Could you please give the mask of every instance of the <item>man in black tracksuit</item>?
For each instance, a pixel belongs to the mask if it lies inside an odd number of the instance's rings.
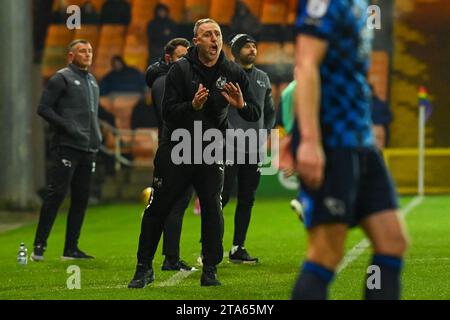
[[[236,64],[226,60],[222,50],[222,35],[219,25],[212,19],[204,19],[197,21],[194,30],[194,47],[189,48],[187,55],[172,66],[167,76],[163,104],[163,130],[160,144],[154,162],[155,168],[153,185],[154,194],[145,211],[142,222],[137,256],[138,262],[135,274],[128,286],[130,288],[142,288],[154,280],[152,261],[157,248],[166,218],[174,203],[183,193],[189,185],[193,185],[199,197],[202,208],[201,223],[202,238],[203,272],[201,278],[201,286],[220,286],[216,273],[216,265],[223,260],[223,219],[221,207],[221,195],[223,184],[223,160],[208,165],[202,157],[203,151],[202,141],[192,141],[190,162],[177,165],[173,162],[174,156],[172,152],[177,143],[172,140],[172,133],[181,129],[190,133],[190,138],[195,137],[194,128],[198,131],[199,122],[202,128],[200,135],[208,129],[226,130],[228,122],[227,116],[229,107],[239,109],[239,114],[248,121],[257,121],[261,113],[250,87],[248,79],[243,70]]]
[[[193,188],[192,185],[187,188],[185,193],[177,200],[164,225],[163,240],[163,254],[165,258],[162,268],[163,271],[171,271],[176,270],[189,271],[193,269],[187,263],[180,259],[180,238],[184,213],[188,206],[193,194]],[[187,49],[190,45],[189,41],[183,38],[175,38],[168,42],[164,49],[164,57],[157,62],[149,66],[146,73],[146,81],[152,92],[153,104],[157,114],[159,131],[159,139],[161,136],[163,123],[162,114],[162,105],[165,88],[165,82],[167,74],[171,66],[183,56],[187,53]]]
[[[95,156],[102,139],[97,115],[98,111],[99,91],[97,82],[93,75],[87,71],[92,62],[92,47],[86,40],[75,40],[69,46],[69,58],[70,64],[65,68],[60,70],[50,79],[41,99],[37,112],[50,124],[51,132],[51,164],[48,174],[48,181],[47,194],[41,209],[39,221],[34,243],[34,250],[31,256],[32,261],[42,261],[48,237],[60,206],[64,199],[69,188],[71,189],[71,202],[67,220],[67,228],[63,258],[68,259],[88,259],[93,257],[86,254],[78,249],[78,240],[88,202],[91,176],[95,169]]]
[[[251,163],[249,153],[259,154],[259,146],[263,145],[266,141],[260,141],[255,145],[246,145],[245,150],[237,150],[235,153],[243,152],[247,162],[242,164],[229,162],[226,163],[224,185],[222,196],[222,202],[223,208],[228,203],[234,185],[237,179],[238,186],[237,195],[237,203],[234,222],[234,229],[233,246],[229,254],[229,260],[234,263],[246,263],[250,264],[257,263],[259,259],[250,256],[244,246],[247,232],[250,223],[251,211],[254,203],[256,192],[260,179],[260,169],[257,163]],[[248,34],[237,34],[230,42],[231,50],[236,62],[243,67],[249,78],[250,85],[256,97],[258,104],[261,108],[261,118],[256,122],[249,122],[242,118],[234,109],[230,110],[228,119],[231,128],[247,130],[255,130],[259,135],[259,130],[267,130],[267,137],[275,122],[275,111],[272,96],[271,84],[267,74],[254,66],[257,53],[256,40]],[[235,154],[234,161],[239,157]],[[259,162],[264,159],[258,159]],[[257,155],[253,158],[257,159]]]

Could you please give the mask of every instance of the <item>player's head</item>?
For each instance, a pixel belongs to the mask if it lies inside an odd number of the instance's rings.
[[[213,62],[217,61],[223,46],[223,42],[221,29],[218,23],[212,19],[206,18],[197,21],[194,27],[194,36],[193,41],[198,50],[200,58],[208,62]]]
[[[253,65],[255,62],[257,54],[257,49],[256,40],[251,36],[247,34],[239,34],[234,36],[230,42],[231,51],[237,62],[245,66],[248,65]]]
[[[78,39],[71,42],[68,47],[68,57],[69,61],[77,66],[82,69],[87,69],[92,65],[93,53],[92,47],[90,43],[86,40]]]
[[[164,59],[166,63],[173,63],[177,61],[187,53],[187,50],[190,45],[189,41],[187,39],[183,38],[176,38],[169,41],[164,48]]]

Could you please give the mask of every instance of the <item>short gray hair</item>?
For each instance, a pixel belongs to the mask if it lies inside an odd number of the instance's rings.
[[[70,52],[71,52],[76,45],[80,43],[85,44],[90,44],[90,42],[84,39],[77,39],[75,40],[74,40],[69,44],[67,49],[69,53]]]
[[[220,27],[219,23],[216,21],[210,18],[203,18],[205,19],[201,19],[196,22],[193,31],[194,33],[194,37],[197,36],[198,28],[202,25],[207,23],[211,23],[215,24]]]

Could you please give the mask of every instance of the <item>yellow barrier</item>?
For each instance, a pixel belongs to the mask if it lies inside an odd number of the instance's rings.
[[[400,194],[417,194],[418,190],[418,158],[419,150],[416,148],[390,148],[383,151],[385,161],[397,185],[397,189]],[[450,193],[450,148],[429,148],[425,150],[425,194],[437,194]]]

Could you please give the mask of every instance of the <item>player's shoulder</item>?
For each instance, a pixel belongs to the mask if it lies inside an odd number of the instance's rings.
[[[329,40],[335,36],[336,27],[338,22],[342,20],[344,12],[349,9],[348,5],[350,0],[341,0],[337,1],[327,0],[309,0],[305,1],[302,1],[298,11],[297,19],[295,25],[297,33],[306,34],[323,39]],[[344,8],[348,8],[345,11]]]
[[[281,94],[282,97],[293,94],[293,93],[295,90],[297,85],[297,81],[295,80],[294,80],[290,82],[286,88],[284,88]]]
[[[302,1],[298,10],[297,27],[304,25],[308,25],[319,29],[328,27],[327,25],[338,19],[353,6],[351,0],[341,0],[337,1],[327,0],[308,0],[306,1]]]
[[[302,1],[299,8],[299,12],[304,14],[312,18],[322,18],[326,17],[331,14],[342,11],[341,10],[350,8],[353,4],[354,1],[350,0],[341,0],[337,1],[331,0],[309,0],[305,1]]]

